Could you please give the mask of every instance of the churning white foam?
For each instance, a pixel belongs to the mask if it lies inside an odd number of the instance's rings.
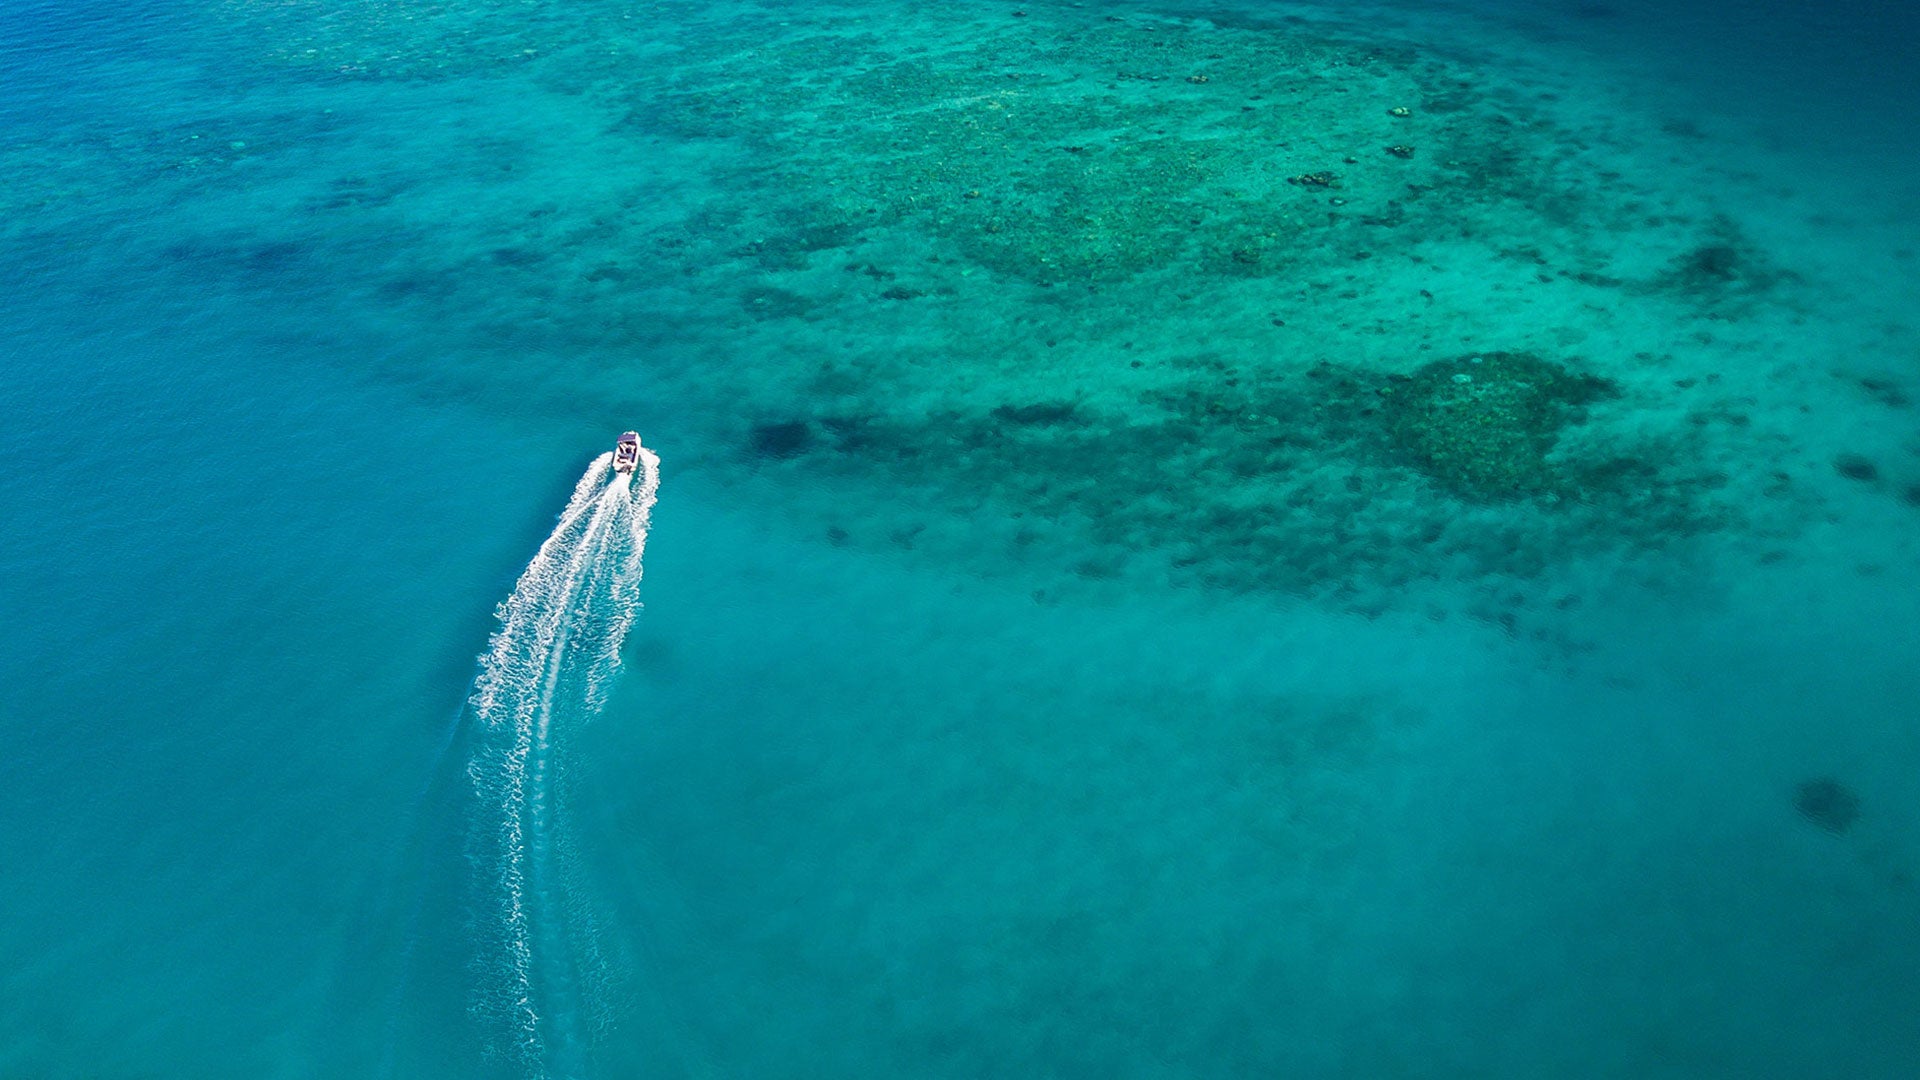
[[[600,962],[584,918],[568,914],[579,902],[560,861],[569,846],[562,835],[556,796],[561,759],[555,738],[567,725],[583,723],[601,708],[620,661],[620,649],[638,611],[644,548],[659,481],[659,459],[643,447],[635,474],[613,472],[611,453],[598,456],[581,477],[557,523],[497,611],[499,621],[469,698],[476,722],[476,745],[468,768],[484,819],[475,836],[474,862],[483,877],[480,981],[474,1006],[503,1050],[521,1061],[530,1077],[566,1070],[553,1057],[578,1051],[578,1020],[595,1006],[578,998],[598,979],[582,969]]]

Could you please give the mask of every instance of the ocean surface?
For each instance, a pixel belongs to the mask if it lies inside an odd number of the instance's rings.
[[[414,0],[14,0],[0,22],[0,1078],[1091,1077],[1912,1077],[1920,1058],[1920,198],[1920,15],[1911,4],[1550,0],[952,4]],[[627,428],[650,449],[630,477],[606,457]]]

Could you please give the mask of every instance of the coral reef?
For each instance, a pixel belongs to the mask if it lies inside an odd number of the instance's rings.
[[[1834,459],[1833,466],[1836,473],[1846,478],[1871,483],[1879,478],[1879,469],[1871,459],[1857,453],[1843,453]]]
[[[667,400],[686,439],[723,447],[708,460],[739,484],[805,475],[838,486],[833,500],[795,500],[787,483],[760,500],[840,543],[998,560],[1085,579],[1146,576],[1219,588],[1380,597],[1427,579],[1501,591],[1574,558],[1670,548],[1736,521],[1722,468],[1758,439],[1745,404],[1688,399],[1687,358],[1633,351],[1695,316],[1722,332],[1796,280],[1677,168],[1611,169],[1632,139],[1466,52],[1388,41],[1381,28],[1215,12],[1200,18],[1071,9],[970,13],[653,4],[645,21],[612,4],[517,24],[511,43],[488,30],[493,4],[398,3],[342,15],[299,2],[228,8],[314,81],[401,84],[506,78],[579,127],[452,144],[458,170],[315,182],[295,244],[184,251],[216,271],[267,276],[381,252],[379,294],[398,318],[472,324],[475,340],[545,360],[504,366],[476,348],[471,383],[525,408],[576,418],[582,385],[608,410]],[[222,130],[218,157],[269,158],[272,139]],[[446,213],[476,191],[513,193],[465,217]],[[543,184],[495,180],[544,167]],[[432,245],[391,242],[430,228]]]
[[[1491,352],[1428,364],[1383,389],[1390,443],[1409,463],[1450,492],[1469,499],[1498,499],[1524,496],[1581,497],[1580,476],[1549,462],[1561,428],[1580,421],[1586,404],[1618,393],[1615,384],[1524,353]]]
[[[1325,362],[1300,372],[1225,372],[1201,365],[1202,376],[1146,394],[1127,412],[1109,413],[1057,401],[1005,403],[980,412],[945,411],[918,418],[874,413],[833,417],[820,426],[832,434],[796,465],[819,473],[886,477],[886,488],[940,492],[954,522],[972,522],[968,507],[995,506],[1020,524],[1004,542],[1029,558],[1051,549],[1081,577],[1156,576],[1210,587],[1357,597],[1445,573],[1524,578],[1575,555],[1621,546],[1659,545],[1717,524],[1710,497],[1719,479],[1692,471],[1676,449],[1620,440],[1571,454],[1555,445],[1562,430],[1581,423],[1587,406],[1618,393],[1606,381],[1526,353],[1487,353],[1426,364],[1411,374],[1381,374]],[[940,546],[943,530],[937,521],[926,529],[922,545]],[[971,532],[950,538],[953,549],[981,546]]]
[[[1796,787],[1793,800],[1795,808],[1804,818],[1823,829],[1836,834],[1847,831],[1858,819],[1860,812],[1858,796],[1844,784],[1830,777],[1823,777],[1804,781]]]
[[[813,430],[807,422],[796,420],[758,424],[749,433],[748,445],[752,454],[757,457],[781,459],[793,457],[809,449],[814,442]]]

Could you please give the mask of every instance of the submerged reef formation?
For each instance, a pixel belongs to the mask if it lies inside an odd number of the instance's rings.
[[[1036,19],[1002,26],[958,23],[949,49],[900,51],[882,33],[797,33],[757,49],[755,70],[811,73],[807,78],[754,78],[717,56],[671,85],[638,92],[623,126],[634,135],[743,143],[757,151],[731,181],[762,196],[698,223],[756,235],[753,255],[765,271],[801,270],[812,253],[841,246],[877,228],[904,227],[936,243],[940,254],[1004,278],[1047,286],[1124,282],[1140,274],[1181,268],[1190,278],[1220,273],[1278,275],[1374,248],[1411,220],[1428,236],[1501,227],[1482,211],[1493,200],[1526,200],[1529,213],[1502,228],[1529,232],[1534,215],[1595,229],[1621,213],[1612,199],[1559,180],[1565,152],[1542,158],[1538,111],[1519,101],[1499,102],[1497,116],[1481,114],[1491,89],[1466,67],[1401,47],[1350,39],[1295,23],[1239,25],[1140,14],[1081,21]],[[1417,156],[1403,138],[1415,131],[1432,152]],[[1422,100],[1418,116],[1382,102]]]
[[[438,173],[315,182],[290,266],[380,258],[378,296],[400,317],[473,327],[472,393],[576,418],[583,395],[625,415],[665,402],[709,469],[838,544],[898,548],[1083,582],[1122,578],[1332,596],[1365,608],[1415,603],[1413,583],[1463,584],[1501,595],[1567,561],[1677,550],[1710,529],[1785,530],[1810,500],[1756,406],[1760,364],[1723,364],[1753,321],[1791,316],[1800,284],[1688,170],[1698,139],[1558,100],[1561,85],[1505,55],[1396,39],[1376,26],[1275,17],[1230,8],[973,11],[676,4],[577,6],[566,19],[518,19],[511,37],[490,30],[489,5],[391,4],[340,19],[314,4],[239,3],[227,11],[285,46],[268,59],[323,82],[373,83],[383,91],[461,80],[511,80],[542,120],[441,147]],[[213,238],[182,256],[263,276],[282,272]],[[832,499],[793,496],[809,484],[833,485]],[[449,386],[442,356],[430,392]]]
[[[1853,791],[1839,781],[1829,777],[1822,777],[1803,782],[1796,787],[1793,801],[1796,809],[1805,819],[1825,830],[1836,834],[1847,831],[1859,816],[1859,798]]]
[[[1442,361],[1387,375],[1323,363],[1298,372],[1239,372],[1145,394],[1127,411],[1112,414],[1079,403],[1045,400],[906,418],[876,414],[829,415],[817,424],[824,436],[801,465],[820,473],[884,475],[892,487],[939,492],[953,507],[913,530],[916,546],[940,542],[942,521],[963,523],[947,543],[1035,553],[1052,549],[1080,578],[1153,577],[1220,588],[1333,594],[1353,598],[1442,576],[1527,577],[1576,554],[1669,541],[1716,525],[1708,497],[1721,481],[1675,459],[1674,449],[1639,442],[1568,451],[1558,444],[1561,430],[1581,423],[1586,404],[1616,393],[1605,381],[1527,354],[1488,353]],[[838,537],[859,534],[844,503],[831,527]]]
[[[817,435],[804,453],[769,461],[757,434],[743,459],[854,483],[820,531],[840,541],[1058,560],[1080,579],[1148,575],[1224,588],[1377,596],[1420,579],[1527,578],[1569,558],[1670,545],[1731,520],[1716,494],[1727,480],[1704,445],[1726,429],[1639,424],[1649,388],[1564,353],[1564,326],[1506,324],[1501,347],[1472,351],[1445,331],[1449,304],[1474,328],[1486,327],[1489,293],[1530,288],[1564,307],[1600,290],[1688,306],[1780,283],[1727,219],[1705,213],[1643,268],[1614,267],[1615,235],[1642,226],[1628,179],[1584,170],[1588,137],[1557,125],[1546,107],[1457,59],[1297,22],[1057,14],[1015,22],[960,22],[944,50],[900,50],[872,27],[781,34],[758,49],[751,72],[693,58],[679,79],[637,95],[620,129],[639,137],[726,143],[746,151],[722,186],[750,196],[712,201],[658,237],[656,253],[740,291],[780,287],[816,300],[804,314],[770,313],[745,332],[820,344],[819,368],[786,403],[762,399],[767,424],[803,422]],[[1440,299],[1441,261],[1498,267],[1481,292]],[[860,478],[919,493],[920,519],[903,528],[889,497],[859,506]],[[814,73],[802,80],[759,78],[759,71]]]
[[[1410,464],[1449,492],[1470,499],[1496,499],[1529,496],[1580,498],[1583,494],[1578,474],[1549,461],[1562,427],[1580,420],[1589,402],[1619,393],[1615,384],[1596,376],[1579,374],[1530,354],[1492,352],[1427,364],[1383,388],[1389,442]]]

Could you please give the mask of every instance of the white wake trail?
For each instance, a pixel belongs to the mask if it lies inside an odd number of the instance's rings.
[[[532,1078],[573,1071],[565,1060],[580,1052],[580,1017],[597,1006],[584,998],[602,978],[591,918],[569,880],[563,807],[556,805],[565,763],[565,733],[600,711],[620,662],[620,650],[637,614],[645,542],[659,485],[659,459],[642,447],[635,475],[612,471],[613,454],[602,454],[583,473],[557,523],[497,611],[499,625],[481,662],[470,699],[477,742],[468,768],[484,816],[471,854],[483,881],[480,980],[474,1008],[496,1042]]]

